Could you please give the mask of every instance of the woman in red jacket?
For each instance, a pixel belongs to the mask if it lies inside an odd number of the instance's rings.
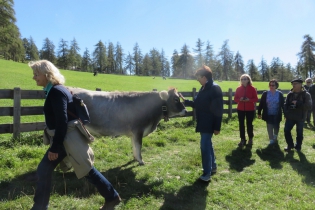
[[[256,89],[252,86],[252,81],[249,75],[247,74],[243,74],[240,78],[240,84],[241,84],[236,90],[234,97],[234,101],[238,104],[237,107],[238,116],[239,124],[239,128],[241,141],[238,145],[241,147],[246,145],[245,130],[245,124],[244,122],[246,117],[246,122],[247,132],[249,139],[248,144],[250,147],[253,143],[253,136],[254,138],[253,129],[253,124],[252,124],[255,114],[255,104],[258,100],[257,93]]]

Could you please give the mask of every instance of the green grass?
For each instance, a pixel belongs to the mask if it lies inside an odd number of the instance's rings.
[[[257,118],[254,122],[254,144],[252,148],[236,149],[239,138],[237,118],[234,114],[231,120],[224,116],[221,133],[213,138],[218,168],[218,172],[212,177],[212,181],[208,184],[204,184],[197,181],[201,173],[201,163],[199,139],[199,134],[194,132],[195,123],[189,118],[180,118],[172,119],[168,122],[161,122],[157,130],[143,140],[142,156],[146,163],[143,167],[132,161],[132,152],[130,139],[123,137],[112,138],[108,137],[98,138],[92,145],[96,158],[95,165],[111,182],[123,198],[123,202],[116,209],[123,210],[144,209],[148,210],[207,209],[314,209],[315,201],[315,156],[314,131],[304,128],[304,141],[301,153],[294,152],[288,154],[284,153],[282,148],[286,146],[283,134],[283,121],[281,125],[279,140],[279,147],[266,147],[269,143],[265,123]],[[0,135],[0,209],[31,209],[35,183],[32,178],[37,166],[47,147],[41,144],[42,139],[41,132],[23,133],[20,140],[11,139],[11,134]],[[50,209],[63,210],[73,209],[84,210],[96,209],[103,204],[103,199],[89,183],[83,179],[78,181],[73,172],[62,173],[56,170],[53,175],[53,189],[51,195]],[[94,89],[90,83],[90,79],[101,80],[106,77],[107,81],[102,88],[106,90],[108,83],[111,90],[142,90],[146,89],[151,90],[150,84],[140,84],[140,77],[133,77],[109,75],[99,75],[95,77],[88,73],[88,77],[77,77],[78,81],[73,80],[73,85],[90,89]],[[32,74],[26,65],[0,60],[0,72],[12,81],[12,85],[0,87],[0,89],[12,89],[17,84],[23,84],[22,89],[38,89],[32,79]],[[198,87],[197,81],[169,79],[165,81],[178,81],[178,87],[186,91],[190,91],[192,87]],[[121,88],[119,80],[129,79],[133,79],[138,83],[134,89],[126,83]],[[23,83],[17,69],[22,72],[23,67],[28,73],[23,76],[29,79]],[[86,73],[63,71],[67,78]],[[3,65],[15,72],[12,76],[3,71]],[[223,82],[219,85],[230,84],[237,85],[237,82]],[[152,82],[152,78],[143,79],[142,83]],[[161,79],[161,83],[166,82]]]

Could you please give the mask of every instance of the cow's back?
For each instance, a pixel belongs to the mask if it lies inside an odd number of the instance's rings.
[[[134,132],[140,129],[148,129],[148,126],[154,130],[157,124],[162,119],[161,107],[163,103],[158,92],[115,92],[93,91],[77,88],[69,88],[73,94],[79,95],[87,106],[90,114],[91,122],[87,126],[92,133],[100,135],[111,135],[109,136],[124,135],[131,136],[133,131]]]

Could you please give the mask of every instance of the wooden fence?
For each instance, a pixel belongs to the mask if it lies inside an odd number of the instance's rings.
[[[21,132],[40,131],[44,129],[46,123],[42,122],[21,123],[21,116],[38,115],[43,115],[43,106],[31,106],[33,107],[25,106],[21,106],[21,100],[26,99],[44,99],[45,97],[44,91],[38,90],[21,90],[18,86],[12,90],[8,89],[4,89],[0,90],[0,99],[13,99],[13,107],[4,107],[0,107],[0,116],[13,116],[13,124],[0,124],[0,134],[7,133],[13,133],[13,138],[19,138]],[[236,112],[236,107],[232,105],[236,104],[233,100],[234,93],[230,87],[229,92],[223,92],[223,102],[226,108],[222,112],[230,117]],[[189,97],[194,98],[196,94],[196,88],[192,88],[192,92],[181,92],[182,96],[189,98]],[[195,120],[195,109],[187,113],[185,117],[192,116],[193,120]],[[281,90],[286,95],[290,90]],[[258,95],[262,94],[263,90],[257,91]],[[98,92],[101,90],[97,88]],[[1,100],[0,105],[1,106]]]

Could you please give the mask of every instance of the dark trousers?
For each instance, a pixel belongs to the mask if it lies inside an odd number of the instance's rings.
[[[58,153],[58,158],[54,161],[49,161],[48,156],[49,149],[46,153],[38,166],[37,171],[37,184],[34,199],[34,204],[31,210],[43,210],[48,209],[49,200],[50,196],[51,188],[52,175],[54,170],[57,166],[67,155],[64,147],[61,152]],[[99,192],[107,201],[111,201],[115,199],[118,195],[118,194],[113,187],[109,181],[98,171],[93,167],[85,178],[97,188]]]
[[[288,147],[293,148],[294,146],[293,138],[292,137],[291,131],[293,128],[295,124],[296,127],[296,147],[297,149],[301,149],[301,147],[303,139],[303,130],[304,122],[302,121],[290,120],[286,119],[284,130],[285,137]]]
[[[240,137],[242,139],[246,139],[245,136],[245,117],[246,119],[246,124],[247,132],[249,139],[252,139],[254,137],[253,128],[253,120],[255,115],[255,111],[243,111],[237,110],[238,114],[239,125]]]

